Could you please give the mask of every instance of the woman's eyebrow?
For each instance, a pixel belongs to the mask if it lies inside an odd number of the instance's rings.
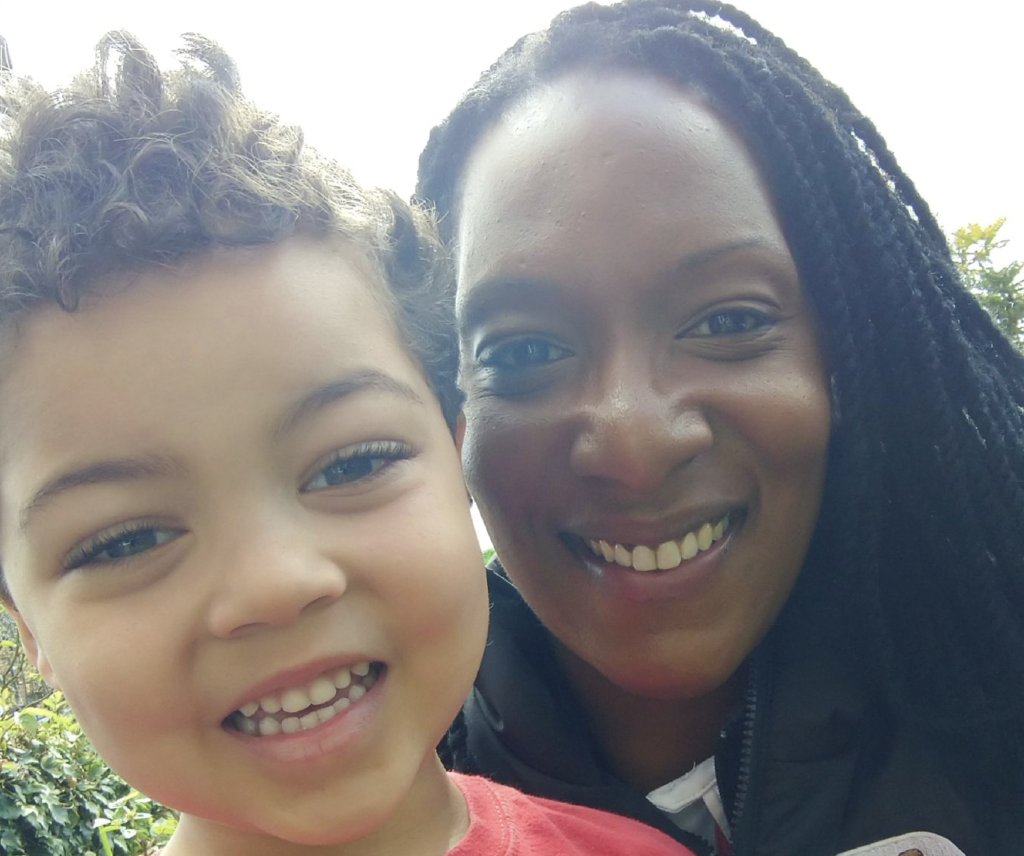
[[[468,293],[465,299],[458,302],[456,308],[457,323],[460,328],[469,328],[477,325],[487,318],[490,313],[506,309],[514,309],[530,302],[550,298],[553,291],[557,290],[558,286],[556,282],[544,279],[536,279],[524,276],[505,276],[497,275],[476,283]]]
[[[750,249],[781,249],[777,244],[759,237],[753,237],[706,248],[700,249],[686,255],[678,261],[674,267],[674,271],[684,271],[698,269],[714,263],[725,257]]]
[[[535,302],[550,297],[558,288],[557,282],[551,280],[521,276],[504,276],[499,274],[482,280],[474,285],[457,305],[457,321],[460,329],[469,329],[481,323],[491,312],[515,308],[531,301]],[[751,237],[696,250],[683,256],[670,269],[672,275],[687,271],[698,270],[731,255],[752,249],[780,250],[775,242],[758,237]]]
[[[274,431],[274,437],[279,438],[295,428],[297,424],[330,405],[349,396],[366,391],[381,392],[396,396],[421,405],[423,401],[417,390],[405,382],[378,370],[369,368],[356,371],[344,378],[321,385],[312,390],[291,407]]]
[[[96,485],[163,477],[181,471],[180,465],[169,458],[158,456],[145,456],[103,460],[60,473],[43,484],[19,511],[19,524],[22,531],[26,530],[31,522],[31,517],[60,494],[83,485]]]

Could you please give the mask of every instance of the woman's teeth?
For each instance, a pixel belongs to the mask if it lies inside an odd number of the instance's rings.
[[[349,667],[342,667],[321,675],[305,686],[289,688],[278,694],[271,694],[245,705],[228,717],[227,723],[236,729],[250,735],[270,736],[307,730],[327,721],[363,697],[381,675],[383,664],[364,661]]]
[[[604,540],[587,540],[588,546],[595,555],[624,567],[643,572],[658,570],[670,570],[710,548],[712,544],[722,539],[729,526],[729,515],[725,516],[716,522],[708,522],[678,539],[664,542],[656,546],[637,545],[631,548],[618,543],[612,544]]]

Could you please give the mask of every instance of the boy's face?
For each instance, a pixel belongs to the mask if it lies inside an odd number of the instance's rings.
[[[0,373],[0,553],[29,649],[47,680],[63,690],[96,748],[117,771],[142,791],[190,814],[308,844],[350,839],[381,825],[417,792],[438,741],[469,689],[482,652],[487,614],[484,577],[453,440],[423,374],[403,348],[366,265],[343,248],[295,239],[273,247],[219,252],[177,272],[150,270],[133,279],[130,287],[74,315],[48,308],[27,316]]]

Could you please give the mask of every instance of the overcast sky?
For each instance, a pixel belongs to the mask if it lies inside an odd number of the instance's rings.
[[[391,186],[406,196],[413,187],[417,157],[431,126],[440,120],[481,71],[521,34],[544,27],[554,14],[573,3],[562,0],[417,0],[413,2],[306,2],[259,4],[275,13],[256,12],[257,4],[237,4],[241,15],[229,11],[235,4],[181,0],[168,3],[116,0],[83,3],[2,1],[0,31],[9,41],[15,69],[51,86],[60,85],[91,62],[91,49],[105,30],[126,27],[167,63],[182,31],[199,31],[219,41],[237,60],[248,96],[302,126],[316,148],[345,162],[362,180]],[[1006,216],[1011,256],[1024,258],[1024,158],[1020,156],[1024,86],[1020,32],[1024,31],[1024,4],[1015,0],[982,0],[972,4],[902,0],[861,0],[839,3],[818,0],[745,0],[741,5],[844,88],[875,122],[946,228]]]

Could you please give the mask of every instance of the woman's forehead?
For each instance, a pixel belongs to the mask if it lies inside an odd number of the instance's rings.
[[[503,266],[575,245],[578,259],[565,258],[566,263],[584,263],[587,255],[604,254],[611,245],[622,245],[637,253],[658,254],[660,246],[680,233],[715,233],[715,239],[726,242],[757,240],[784,243],[765,184],[751,154],[735,130],[697,95],[659,79],[628,71],[572,74],[526,96],[481,138],[464,172],[458,227],[457,256],[461,281],[477,279],[501,256]],[[678,246],[671,250],[686,253],[703,247]]]

